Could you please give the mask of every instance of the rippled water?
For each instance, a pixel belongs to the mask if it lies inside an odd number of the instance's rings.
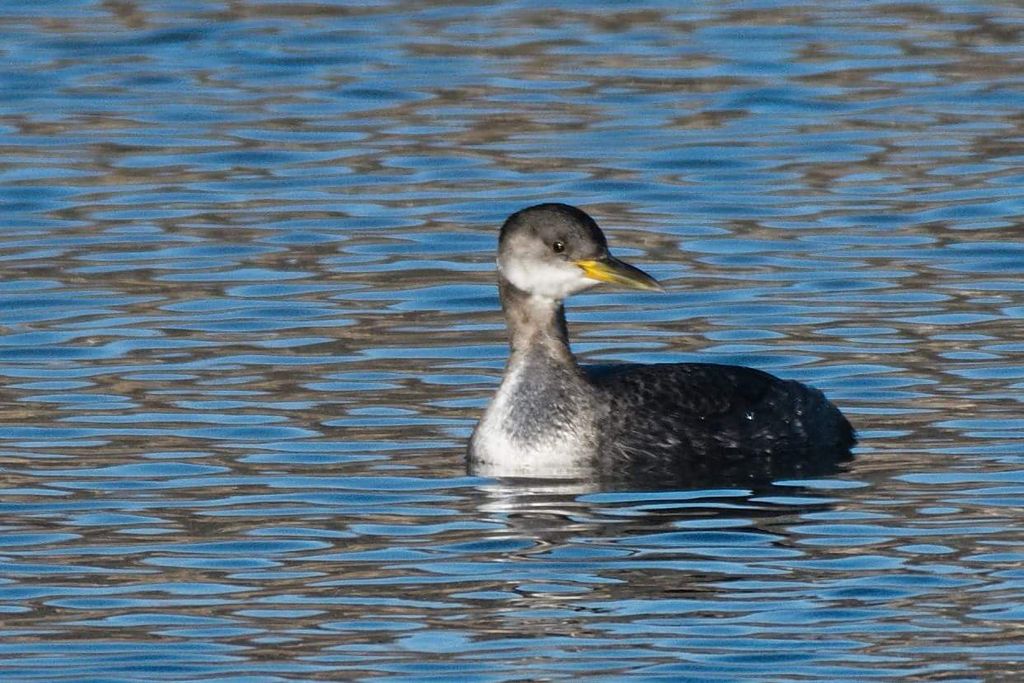
[[[1013,3],[765,3],[752,0],[680,8],[677,4],[534,4],[127,2],[21,2],[0,5],[0,193],[4,222],[0,236],[0,676],[5,680],[280,680],[454,677],[483,680],[575,678],[995,680],[1013,677],[1024,658],[1024,418],[1024,277],[1022,231],[1024,13]],[[783,483],[776,489],[641,492],[510,486],[464,475],[464,442],[499,377],[506,352],[492,269],[497,225],[510,211],[545,199],[576,202],[598,217],[618,251],[667,283],[668,295],[599,291],[579,297],[569,312],[576,349],[586,360],[705,360],[753,365],[822,387],[857,424],[863,438],[850,472],[831,479]]]

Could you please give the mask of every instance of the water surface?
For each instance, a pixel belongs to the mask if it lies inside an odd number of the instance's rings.
[[[0,512],[0,676],[7,680],[259,680],[464,678],[482,680],[621,678],[808,680],[998,680],[1020,671],[1024,589],[1023,248],[1021,239],[1023,14],[1013,3],[764,3],[746,0],[702,8],[655,2],[627,5],[486,3],[445,6],[426,3],[46,2],[0,6],[0,205]],[[615,251],[665,281],[668,295],[594,290],[569,307],[575,349],[587,362],[698,360],[752,365],[823,388],[859,428],[862,441],[850,472],[823,480],[782,482],[773,490],[600,491],[568,486],[514,486],[464,475],[464,443],[500,375],[506,352],[492,269],[497,226],[510,211],[549,199],[585,206],[608,232]]]

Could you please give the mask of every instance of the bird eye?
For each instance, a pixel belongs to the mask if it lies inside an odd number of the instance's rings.
[[[552,248],[555,253],[560,253],[564,252],[565,248],[564,242],[560,241],[556,241],[552,243]]]

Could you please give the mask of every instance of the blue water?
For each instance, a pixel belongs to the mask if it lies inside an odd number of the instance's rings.
[[[1012,3],[892,2],[565,3],[219,3],[200,1],[0,3],[0,630],[0,679],[40,681],[418,679],[896,680],[1003,680],[1020,675],[1024,594],[1024,396],[1023,95],[1024,13]],[[664,281],[667,295],[596,290],[573,301],[569,313],[575,350],[588,362],[698,360],[752,365],[823,388],[859,428],[862,440],[849,473],[762,490],[605,491],[569,485],[514,486],[464,475],[465,440],[499,378],[506,352],[492,269],[497,225],[514,209],[551,199],[582,205],[606,228],[614,250]]]

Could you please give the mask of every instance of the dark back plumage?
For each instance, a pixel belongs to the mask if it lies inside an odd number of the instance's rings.
[[[755,485],[786,477],[807,477],[832,473],[851,458],[850,451],[855,442],[854,430],[844,416],[817,390],[797,382],[782,380],[764,372],[746,367],[700,363],[682,364],[624,365],[586,368],[588,381],[609,409],[602,429],[601,470],[609,480],[650,480],[665,484],[710,485]]]

